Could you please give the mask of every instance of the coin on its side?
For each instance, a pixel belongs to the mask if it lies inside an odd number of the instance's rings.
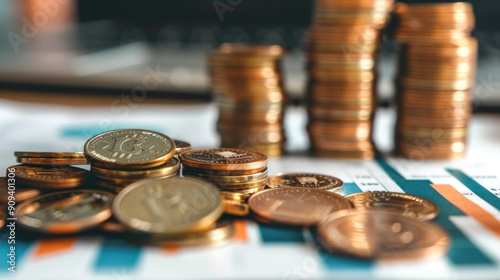
[[[59,158],[52,158],[32,157],[17,157],[16,160],[19,163],[35,165],[85,165],[89,164],[88,160],[85,157],[81,158],[77,157]]]
[[[356,208],[363,210],[369,210],[371,209],[396,211],[403,215],[412,217],[421,220],[430,220],[436,218],[439,212],[439,207],[433,202],[425,198],[405,193],[387,192],[366,192],[362,193],[355,193],[345,196],[353,205]]]
[[[138,129],[122,129],[105,132],[97,135],[88,140],[84,146],[84,152],[86,157],[90,160],[93,165],[104,167],[122,169],[148,168],[157,166],[165,163],[175,155],[175,144],[173,140],[166,135],[153,131]]]
[[[186,178],[175,177],[164,179],[152,179],[139,181],[129,186],[118,194],[113,205],[113,213],[117,219],[131,229],[142,232],[161,234],[179,234],[187,232],[207,229],[220,217],[223,211],[223,207],[221,197],[216,187],[209,183],[191,178]]]
[[[175,139],[174,138],[175,147],[176,145],[175,153],[178,154],[179,154],[186,151],[191,150],[191,144],[187,142]]]
[[[308,173],[282,173],[284,174],[279,174],[269,177],[268,184],[268,188],[298,187],[316,189],[330,191],[340,193],[343,189],[343,183],[340,179],[333,177],[325,175]]]
[[[15,199],[16,203],[22,202],[40,195],[40,190],[34,189],[24,188],[15,183],[15,179],[12,179],[12,183],[10,185],[7,177],[0,177],[0,204],[6,204],[9,200],[9,196],[13,195]]]
[[[71,166],[40,166],[20,165],[9,167],[9,169],[15,169],[16,178],[16,182],[23,185],[36,188],[49,189],[74,188],[84,185],[90,173],[86,170]]]
[[[357,210],[345,210],[330,214],[327,218],[321,221],[318,226],[318,231],[320,242],[327,250],[337,253],[342,253],[364,258],[371,258],[379,260],[403,260],[433,258],[445,255],[449,247],[450,237],[442,228],[437,225],[416,219],[393,212],[374,210],[363,211]]]
[[[278,188],[265,190],[254,194],[249,198],[248,203],[251,210],[259,216],[274,222],[296,225],[310,226],[315,225],[329,214],[336,211],[351,208],[350,202],[340,195],[332,192],[307,188]]]
[[[81,232],[86,229],[94,227],[111,217],[112,213],[111,208],[114,195],[107,192],[96,190],[74,190],[51,193],[25,202],[19,205],[16,214],[20,225],[27,228],[48,233],[61,234]]]
[[[261,153],[229,148],[216,148],[214,149],[197,149],[186,151],[180,155],[182,160],[183,165],[194,168],[214,170],[263,170],[267,165],[267,157]]]

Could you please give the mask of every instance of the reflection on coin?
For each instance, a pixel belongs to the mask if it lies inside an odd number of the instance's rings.
[[[117,219],[130,228],[140,232],[163,234],[178,234],[186,232],[206,229],[219,218],[223,211],[223,207],[221,202],[221,198],[216,187],[209,183],[195,179],[189,178],[172,177],[174,178],[144,180],[136,182],[126,188],[117,196],[113,205],[113,211]]]
[[[5,208],[7,207],[0,205],[1,209],[0,214],[0,231],[2,230],[6,223],[6,215]]]
[[[147,130],[135,129],[123,129],[105,132],[94,136],[85,143],[84,152],[93,165],[104,167],[123,169],[144,168],[157,166],[163,164],[175,155],[175,145],[172,139],[167,136],[157,132]]]
[[[430,220],[438,216],[439,211],[439,207],[433,202],[427,199],[417,196],[403,193],[387,192],[367,192],[363,193],[355,193],[345,196],[353,205],[356,208],[363,210],[369,210],[371,209],[382,210],[386,209],[392,211],[396,211],[403,215],[412,217],[421,220]]]
[[[8,179],[5,177],[0,177],[0,204],[7,203],[9,200],[9,196],[13,193],[16,203],[19,203],[35,197],[40,194],[40,190],[36,189],[32,189],[24,188],[14,183],[12,183],[9,189]]]
[[[78,187],[84,185],[89,175],[88,171],[80,168],[69,166],[40,166],[19,165],[10,167],[8,169],[15,168],[16,182],[23,185],[36,188],[57,189]]]
[[[92,174],[99,178],[108,179],[124,180],[143,179],[147,177],[151,178],[156,177],[162,177],[177,174],[180,168],[180,160],[176,158],[171,158],[166,164],[152,168],[148,169],[122,170],[116,169],[112,169],[104,168],[92,165],[91,170]]]
[[[182,163],[187,166],[195,168],[199,168],[215,170],[235,170],[264,169],[267,164],[267,157],[264,155],[257,152],[254,152],[237,149],[227,148],[218,148],[216,149],[196,149],[185,152],[180,155],[182,159]]]
[[[179,140],[174,139],[174,141],[176,148],[175,152],[176,154],[180,154],[181,153],[191,149],[191,144],[187,142]]]
[[[245,216],[249,214],[249,208],[248,204],[240,201],[230,200],[223,200],[224,212],[224,213],[239,216]]]
[[[339,179],[330,176],[317,174],[307,173],[282,173],[284,174],[279,174],[269,177],[268,183],[268,187],[271,188],[295,187],[299,187],[316,189],[337,192],[341,192],[343,189],[343,182]]]
[[[350,204],[344,197],[332,192],[307,188],[279,188],[261,191],[255,194],[250,197],[248,202],[250,209],[258,215],[266,219],[277,222],[287,224],[310,226],[315,225],[328,214],[339,210],[352,208]]]
[[[27,228],[48,233],[62,234],[65,233],[76,233],[95,226],[108,219],[112,215],[111,208],[114,195],[107,192],[96,190],[76,190],[74,191],[66,191],[47,194],[32,200],[27,201],[19,205],[17,211],[18,222],[23,226]]]
[[[325,248],[333,252],[347,254],[365,258],[371,258],[383,260],[403,260],[439,257],[445,255],[449,246],[450,239],[447,233],[439,226],[393,212],[374,210],[366,211],[349,210],[333,213],[318,224],[318,232],[320,241]]]
[[[85,157],[81,158],[77,157],[59,158],[52,158],[32,157],[17,157],[16,161],[19,163],[37,165],[85,165],[89,164],[88,160]]]

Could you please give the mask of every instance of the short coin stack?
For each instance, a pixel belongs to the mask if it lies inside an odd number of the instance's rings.
[[[269,156],[280,156],[284,150],[285,136],[283,126],[283,116],[286,97],[283,88],[280,66],[281,59],[284,53],[283,47],[277,46],[253,46],[233,44],[224,44],[213,52],[209,59],[212,90],[219,107],[219,116],[217,128],[221,138],[221,146],[256,151]]]
[[[91,171],[95,184],[107,190],[115,192],[119,192],[129,185],[142,179],[149,178],[168,178],[179,174],[180,166],[180,160],[174,157],[176,149],[175,142],[167,136],[157,132],[137,129],[123,129],[110,131],[99,134],[93,137],[86,142],[84,148],[84,152],[91,164]]]
[[[305,48],[308,63],[307,70],[309,75],[308,90],[308,108],[309,120],[308,129],[313,153],[317,156],[341,158],[373,158],[375,154],[375,148],[372,139],[372,125],[374,113],[376,106],[376,55],[380,42],[380,29],[386,25],[393,5],[393,0],[317,0],[314,13],[314,24],[307,34]]]
[[[477,41],[469,35],[474,25],[474,17],[470,3],[414,4],[405,4],[399,3],[396,10],[400,24],[394,34],[395,39],[402,44],[399,57],[399,74],[397,79],[398,95],[398,119],[396,129],[396,150],[402,156],[415,159],[454,159],[461,158],[465,155],[468,121],[471,114],[471,94],[474,83],[477,55]]]

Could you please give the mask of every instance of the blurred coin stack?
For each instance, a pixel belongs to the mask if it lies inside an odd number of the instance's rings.
[[[372,139],[372,125],[374,113],[376,106],[376,56],[380,43],[380,29],[384,27],[388,21],[393,4],[393,0],[317,0],[314,12],[314,23],[307,35],[305,45],[307,60],[307,68],[309,79],[307,91],[308,95],[308,108],[309,120],[308,129],[313,153],[317,156],[341,158],[373,158],[375,154],[375,148]]]
[[[284,50],[279,46],[253,46],[233,44],[223,44],[213,52],[209,59],[212,90],[219,107],[219,116],[217,128],[221,138],[221,146],[256,151],[269,156],[279,156],[284,152],[285,136],[283,126],[283,119],[285,100],[285,96],[281,74],[280,65]]]
[[[474,17],[470,3],[410,4],[399,3],[396,8],[398,19],[398,26],[393,37],[401,44],[399,59],[399,73],[397,78],[398,98],[398,117],[396,129],[396,150],[401,156],[417,159],[454,159],[461,158],[465,155],[468,120],[471,114],[471,96],[474,84],[477,55],[477,41],[470,37],[470,32],[474,27]]]

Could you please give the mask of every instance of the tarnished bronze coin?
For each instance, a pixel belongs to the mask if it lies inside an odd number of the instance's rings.
[[[97,225],[111,217],[112,213],[111,208],[114,195],[110,193],[98,190],[74,190],[52,193],[27,201],[19,205],[17,211],[17,215],[19,224],[27,228],[48,233],[62,234],[79,232]]]
[[[8,178],[4,177],[0,177],[0,204],[6,204],[9,200],[9,196],[13,195],[15,199],[16,203],[22,202],[40,195],[40,190],[36,189],[31,189],[22,187],[22,186],[15,183],[15,179],[12,179],[11,183],[8,182]]]
[[[251,196],[248,201],[251,210],[258,215],[264,218],[275,222],[287,224],[310,226],[315,225],[329,214],[339,210],[351,208],[351,204],[344,197],[332,192],[307,188],[278,188],[276,189],[270,189],[259,192]]]
[[[175,155],[175,145],[174,141],[164,134],[152,131],[139,129],[122,129],[105,132],[94,136],[85,143],[84,152],[93,165],[104,167],[122,169],[148,168],[162,165]]]
[[[9,169],[15,169],[16,178],[16,182],[22,185],[36,188],[49,189],[74,188],[84,185],[90,173],[86,170],[80,168],[69,166],[40,166],[20,165],[9,167]]]
[[[352,210],[346,210],[333,213],[319,223],[318,230],[320,241],[327,250],[337,253],[342,253],[364,258],[371,258],[379,260],[398,260],[421,259],[445,256],[449,246],[450,238],[444,230],[437,225],[402,215],[396,212],[373,210],[366,211]]]
[[[365,192],[363,193],[355,193],[345,196],[353,205],[356,208],[363,210],[371,210],[369,209],[395,211],[400,213],[403,215],[412,217],[421,220],[430,220],[436,218],[439,212],[439,207],[433,202],[425,198],[409,194],[392,192]]]
[[[342,192],[343,188],[343,183],[340,179],[333,177],[325,175],[309,173],[284,173],[269,177],[267,185],[270,188],[297,187],[308,188],[323,190],[337,192]]]
[[[183,165],[194,168],[214,170],[255,170],[264,169],[267,165],[267,157],[261,153],[237,149],[227,148],[217,148],[215,149],[196,149],[185,152],[180,155],[182,160]]]
[[[222,201],[217,189],[214,185],[206,182],[191,178],[186,178],[174,177],[166,179],[152,179],[139,181],[129,186],[119,193],[114,202],[113,207],[113,213],[117,219],[131,229],[141,232],[157,234],[179,234],[187,232],[208,229],[221,215],[223,211]]]
[[[174,139],[175,147],[176,145],[175,153],[178,154],[179,154],[188,150],[191,150],[191,144],[187,142],[179,140]]]

